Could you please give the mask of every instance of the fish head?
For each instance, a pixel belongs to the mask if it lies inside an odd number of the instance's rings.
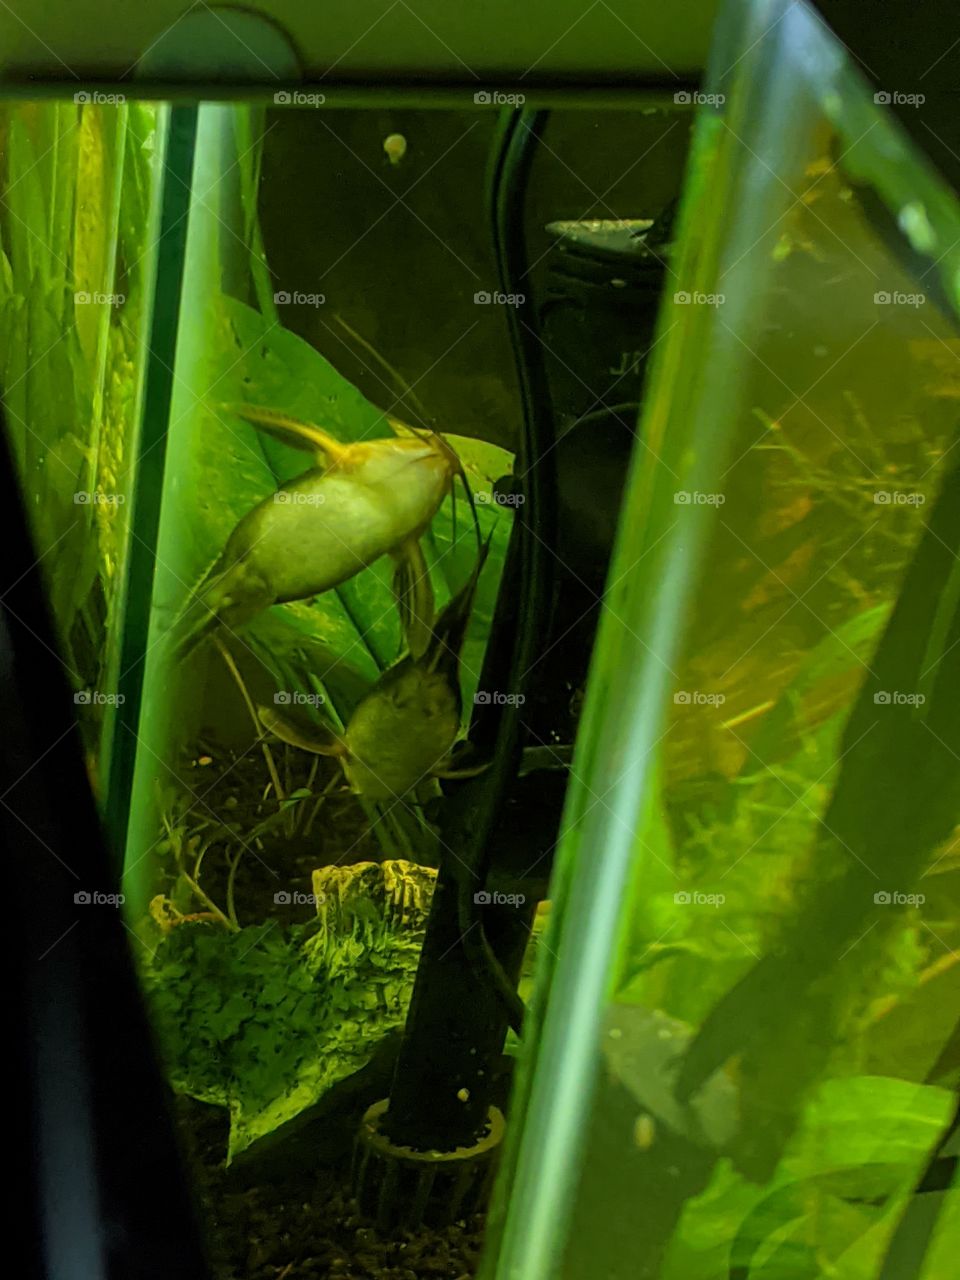
[[[460,729],[460,692],[442,674],[426,669],[423,664],[406,659],[386,672],[354,711],[344,735],[348,753],[342,765],[352,787],[373,801],[400,797],[413,790],[445,761]]]
[[[441,437],[431,433],[368,441],[351,447],[348,465],[357,481],[375,492],[382,509],[396,512],[398,530],[403,529],[402,540],[418,536],[430,522],[451,489],[454,477],[462,473],[459,458]]]

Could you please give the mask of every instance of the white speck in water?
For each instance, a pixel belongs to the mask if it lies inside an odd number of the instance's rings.
[[[407,150],[407,142],[405,137],[397,132],[387,136],[383,142],[383,150],[392,166],[397,167],[403,159]]]
[[[461,1088],[456,1095],[459,1101],[466,1103],[470,1097],[470,1091],[466,1088]]]
[[[822,344],[814,347],[813,350],[813,355],[820,358],[825,357],[828,353],[828,347]]]
[[[656,1122],[652,1116],[646,1113],[642,1113],[636,1118],[633,1129],[633,1140],[638,1149],[645,1151],[651,1149],[656,1137]]]
[[[616,1040],[622,1038],[622,1030],[618,1028],[611,1028],[609,1032],[609,1037]]]

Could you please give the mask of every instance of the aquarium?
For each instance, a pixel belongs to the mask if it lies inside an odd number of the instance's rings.
[[[822,1274],[888,1280],[913,1248],[928,1280],[949,1274],[956,1208],[915,1190],[945,1183],[956,1084],[958,736],[955,705],[960,208],[810,10],[797,3],[728,7],[707,80],[639,90],[324,87],[216,94],[74,92],[0,102],[0,374],[8,436],[121,894],[77,907],[122,913],[216,1275],[251,1280],[290,1276],[801,1280]]]

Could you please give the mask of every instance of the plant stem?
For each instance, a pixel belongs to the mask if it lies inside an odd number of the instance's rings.
[[[285,799],[285,793],[280,781],[274,760],[268,744],[262,740],[263,729],[248,691],[239,670],[222,637],[216,635],[215,642],[240,691],[256,730],[279,804]]]
[[[235,906],[234,889],[236,872],[243,853],[242,846],[236,853],[229,865],[229,869],[226,894],[227,912],[232,923],[239,930]]]
[[[192,891],[199,899],[227,929],[233,932],[239,932],[239,926],[225,915],[192,877],[183,870],[181,873]]]
[[[308,820],[305,825],[303,833],[305,837],[309,837],[315,820],[329,793],[333,790],[339,779],[339,775],[336,771],[323,789],[318,797]]]

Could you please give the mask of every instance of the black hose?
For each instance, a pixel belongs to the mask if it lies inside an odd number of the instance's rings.
[[[505,118],[491,176],[491,207],[494,247],[501,290],[524,299],[508,311],[508,322],[520,393],[522,428],[514,472],[524,487],[525,501],[516,511],[513,535],[518,547],[519,573],[516,589],[522,605],[511,653],[507,686],[513,694],[523,694],[529,670],[545,647],[552,609],[556,523],[556,487],[552,472],[551,450],[555,440],[554,418],[537,314],[527,275],[527,257],[524,228],[526,196],[535,153],[549,114],[544,111],[515,111]],[[520,709],[524,698],[514,698],[500,710],[491,768],[485,776],[484,795],[472,834],[471,874],[462,878],[458,899],[458,916],[465,951],[474,969],[490,976],[514,1029],[519,1035],[525,1007],[492,950],[484,930],[481,909],[476,899],[489,870],[495,825],[517,772],[521,749]]]

